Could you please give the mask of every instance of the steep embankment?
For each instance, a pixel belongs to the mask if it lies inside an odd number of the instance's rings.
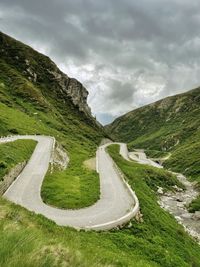
[[[164,99],[154,103],[132,111],[117,119],[110,125],[107,126],[107,130],[118,140],[129,143],[129,148],[145,148],[152,151],[147,151],[148,154],[163,154],[160,152],[169,152],[170,157],[164,162],[165,167],[175,170],[173,171],[181,172],[192,179],[200,182],[200,126],[200,88],[197,88],[188,92],[170,97]],[[200,201],[198,209],[200,208]]]
[[[88,206],[95,202],[99,197],[99,179],[95,172],[86,169],[83,165],[83,161],[95,155],[97,146],[105,135],[101,127],[91,115],[90,110],[87,104],[87,98],[88,92],[77,80],[69,78],[67,75],[63,74],[49,58],[37,52],[31,48],[13,39],[0,32],[0,135],[5,136],[12,134],[41,134],[55,136],[58,142],[68,151],[70,158],[69,168],[65,171],[60,171],[56,169],[46,177],[44,185],[42,189],[42,194],[46,202],[52,205],[65,208],[72,208]]]

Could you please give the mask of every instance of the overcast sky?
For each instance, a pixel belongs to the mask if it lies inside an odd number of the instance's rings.
[[[82,82],[89,92],[89,103],[93,112],[102,123],[107,123],[126,112],[164,97],[189,90],[200,85],[200,0],[142,0],[138,1],[130,0],[0,0],[0,30],[30,45],[37,50],[51,57],[62,71]]]

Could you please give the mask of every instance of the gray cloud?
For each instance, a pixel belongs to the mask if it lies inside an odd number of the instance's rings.
[[[143,0],[139,1],[125,0],[104,0],[100,1],[90,0],[34,0],[0,0],[0,12],[1,30],[19,39],[51,57],[58,65],[64,71],[69,75],[78,78],[88,89],[90,93],[89,102],[93,111],[102,122],[106,122],[134,108],[151,102],[166,96],[185,91],[199,85],[200,61],[200,17],[199,13],[200,7],[200,1],[196,0],[191,1],[183,0]]]
[[[108,101],[114,104],[118,105],[122,103],[129,104],[131,104],[133,101],[134,92],[136,91],[130,83],[126,82],[125,83],[121,81],[115,80],[111,80],[109,84],[110,84],[110,88],[114,89],[112,90],[110,90],[108,96]]]

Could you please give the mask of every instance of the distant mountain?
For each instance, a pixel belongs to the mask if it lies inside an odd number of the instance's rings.
[[[177,171],[181,171],[194,179],[200,180],[200,88],[197,88],[185,93],[169,97],[151,104],[132,111],[118,118],[112,123],[106,127],[107,131],[117,140],[129,143],[129,149],[138,148],[144,148],[150,150],[154,150],[154,154],[159,154],[160,151],[166,151],[171,153],[171,157],[165,162],[165,165]]]

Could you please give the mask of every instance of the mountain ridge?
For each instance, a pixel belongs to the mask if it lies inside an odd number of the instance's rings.
[[[49,94],[54,90],[59,91],[64,99],[69,98],[71,99],[74,106],[78,107],[79,111],[83,112],[86,116],[90,118],[92,122],[98,124],[96,125],[101,126],[100,123],[95,120],[91,113],[91,110],[87,103],[88,91],[79,81],[74,78],[70,78],[68,75],[63,73],[49,57],[42,54],[33,49],[32,48],[1,32],[0,33],[0,56],[1,60],[6,60],[6,63],[18,68],[16,69],[27,79],[35,85],[40,84],[40,85],[45,84],[45,87],[47,87],[47,78],[50,82],[50,86],[48,86]],[[40,61],[40,64],[37,62]]]
[[[192,89],[183,93],[176,94],[171,96],[168,96],[164,98],[143,106],[139,107],[128,112],[118,117],[112,122],[111,123],[106,125],[105,128],[109,131],[114,131],[115,126],[119,123],[117,122],[121,122],[122,119],[126,119],[127,118],[134,113],[136,113],[144,110],[145,109],[154,108],[160,104],[161,104],[160,108],[161,108],[165,105],[166,107],[167,103],[169,105],[172,99],[175,98],[187,96],[187,95],[196,91],[199,91],[200,93],[200,87],[198,87],[193,89]]]

